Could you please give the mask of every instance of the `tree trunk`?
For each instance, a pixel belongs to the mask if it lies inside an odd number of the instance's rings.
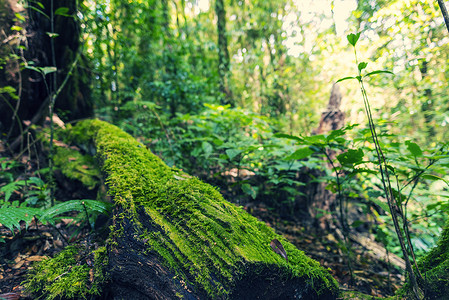
[[[323,182],[310,184],[309,197],[310,201],[308,206],[308,210],[311,217],[314,218],[314,223],[318,222],[319,227],[325,229],[329,229],[331,215],[324,215],[321,217],[316,219],[316,215],[324,213],[322,211],[331,213],[336,211],[337,201],[336,195],[327,189],[326,190],[327,183]],[[334,84],[332,88],[330,97],[327,108],[321,115],[319,126],[313,133],[316,134],[324,134],[337,129],[344,127],[344,114],[340,109],[342,97],[338,84]],[[323,172],[318,170],[311,170],[313,176],[317,178],[324,176]],[[334,159],[336,154],[334,151],[327,151],[330,158]],[[333,167],[328,164],[329,169]]]
[[[216,0],[215,5],[215,9],[217,17],[218,46],[218,55],[219,61],[218,65],[219,81],[220,91],[224,94],[223,104],[231,104],[232,107],[234,104],[231,91],[229,87],[229,79],[230,59],[229,55],[227,38],[226,27],[226,13],[224,4],[224,0]]]
[[[72,68],[73,63],[78,54],[80,45],[80,30],[76,15],[77,11],[76,0],[46,0],[40,2],[44,8],[40,7],[41,12],[31,9],[25,10],[19,6],[17,0],[1,0],[1,24],[0,32],[2,43],[0,58],[7,58],[6,71],[0,75],[1,86],[11,86],[17,91],[18,101],[12,97],[2,93],[3,98],[0,102],[0,130],[8,135],[10,140],[21,134],[22,121],[34,119],[41,122],[49,111],[49,94],[56,91],[67,77],[66,84],[56,99],[55,109],[64,121],[72,120],[87,117],[93,115],[93,105],[90,99],[90,74],[86,69],[87,62],[81,55],[76,66]],[[20,71],[19,64],[24,62],[31,67],[57,67],[57,71],[44,76],[36,70],[26,69]],[[15,13],[19,14],[25,18],[24,22],[14,21]],[[65,7],[64,15],[54,14],[57,9]],[[21,26],[23,30],[17,31],[11,30],[12,25]],[[29,2],[29,6],[38,5],[34,2]],[[20,50],[19,45],[25,46],[25,50]],[[14,58],[11,54],[19,55],[18,59]],[[50,43],[53,39],[54,50]],[[52,76],[56,76],[56,80],[52,81]],[[71,75],[67,74],[71,68]]]

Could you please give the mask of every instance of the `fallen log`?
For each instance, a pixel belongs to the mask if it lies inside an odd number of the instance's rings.
[[[95,155],[102,167],[109,193],[115,204],[109,238],[106,244],[108,257],[106,266],[108,297],[117,299],[335,299],[339,292],[337,284],[328,271],[295,247],[272,229],[232,203],[225,201],[217,189],[175,168],[170,168],[134,138],[112,125],[98,120],[86,120],[67,130],[67,143],[75,143],[82,149],[95,149]],[[275,240],[276,247],[269,246]]]

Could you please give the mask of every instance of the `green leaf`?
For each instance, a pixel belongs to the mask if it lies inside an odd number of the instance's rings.
[[[210,155],[213,151],[213,147],[209,142],[205,141],[203,141],[202,144],[202,148],[207,158],[208,157],[210,156]]]
[[[352,150],[354,149],[349,149],[348,151],[341,154],[337,156],[337,158],[342,165],[351,167],[355,164],[362,162],[364,154],[362,149]]]
[[[228,155],[229,160],[231,160],[242,152],[241,150],[237,149],[227,149],[225,150],[227,157]]]
[[[56,72],[57,70],[57,68],[55,67],[42,67],[38,68],[42,70],[40,71],[45,75],[49,74],[50,73]]]
[[[341,136],[345,134],[345,129],[338,129],[330,132],[330,133],[326,138],[327,142],[335,141],[340,142],[336,140],[336,138]]]
[[[59,215],[74,211],[83,212],[86,210],[91,213],[93,212],[103,214],[107,213],[112,209],[112,204],[106,202],[94,200],[89,200],[70,200],[56,205],[45,210],[43,214],[39,218],[43,222],[48,223],[54,223],[54,218]]]
[[[71,16],[69,15],[68,15],[69,9],[68,7],[59,7],[54,13],[55,15],[68,16]]]
[[[366,62],[360,62],[358,65],[358,69],[360,73],[363,69],[364,69],[366,68],[368,63]]]
[[[251,199],[255,199],[257,195],[257,192],[255,188],[249,184],[247,183],[243,184],[242,184],[241,188],[244,193],[251,196],[253,198]]]
[[[384,210],[384,211],[389,213],[390,211],[389,205],[387,203],[376,198],[371,198],[371,201],[375,203],[377,205],[383,210]]]
[[[347,38],[350,44],[355,47],[356,44],[359,39],[360,35],[360,32],[356,34],[350,33],[352,34],[347,35]]]
[[[443,178],[435,175],[429,174],[425,174],[421,176],[423,177],[422,178],[434,181],[442,180],[444,182],[449,186],[449,182],[447,181]]]
[[[16,100],[19,98],[17,94],[17,92],[15,88],[11,86],[0,87],[0,94],[5,93],[6,93],[12,98]]]
[[[407,146],[407,148],[412,155],[416,157],[419,157],[423,155],[423,153],[420,147],[415,143],[410,141],[406,141],[405,143]]]
[[[25,68],[28,69],[41,73],[44,76],[50,73],[58,71],[56,67],[35,67],[28,65],[26,65]]]
[[[346,175],[351,176],[352,176],[356,174],[365,173],[366,173],[370,174],[375,175],[379,173],[379,171],[375,170],[373,170],[365,168],[356,168],[351,171],[351,172]]]
[[[363,76],[364,78],[367,77],[371,76],[372,75],[378,74],[385,73],[393,75],[395,74],[390,71],[384,70],[375,70],[377,71],[370,72]]]
[[[15,31],[19,31],[23,30],[23,28],[19,26],[15,25],[14,24],[11,28],[11,30]]]
[[[304,141],[308,143],[306,144],[315,145],[325,145],[327,141],[326,142],[326,137],[323,135],[313,135],[311,136],[306,137],[305,136]]]
[[[278,134],[273,135],[278,138],[282,138],[294,140],[301,142],[303,141],[303,139],[297,136],[290,135],[281,133],[276,133]]]
[[[16,18],[21,21],[25,21],[25,17],[18,13],[15,13]]]
[[[357,220],[355,221],[351,224],[351,227],[356,228],[365,224],[366,223],[360,220]]]
[[[57,33],[46,32],[47,35],[51,38],[55,38],[59,36],[59,34]]]
[[[25,8],[29,8],[36,11],[48,19],[50,19],[50,17],[40,9],[38,9],[38,8],[31,5],[24,5]],[[42,3],[38,2],[36,3],[43,9],[44,9],[44,5],[43,7]]]
[[[8,201],[10,198],[13,192],[19,190],[21,186],[23,186],[25,185],[25,181],[23,180],[18,181],[12,182],[0,188],[0,192],[4,192],[5,194],[5,201]]]
[[[36,208],[22,207],[17,207],[11,206],[7,203],[0,207],[0,223],[12,231],[16,228],[20,228],[20,221],[24,221],[27,227],[29,223],[30,223],[35,215],[39,214],[40,209]]]
[[[343,81],[352,79],[356,79],[356,77],[345,77],[343,78],[342,78],[336,81],[336,83],[342,82]]]
[[[297,150],[293,153],[285,158],[287,160],[300,160],[306,158],[315,152],[308,147],[304,147]]]

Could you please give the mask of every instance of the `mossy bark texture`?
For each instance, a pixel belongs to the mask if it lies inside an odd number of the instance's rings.
[[[449,223],[448,221],[440,237],[436,247],[435,247],[425,256],[419,261],[418,266],[423,274],[424,282],[419,282],[424,292],[427,299],[449,299]]]
[[[338,293],[338,285],[325,269],[267,226],[238,207],[226,201],[215,188],[175,168],[170,168],[132,137],[114,126],[99,120],[82,121],[72,129],[69,136],[79,144],[95,144],[96,154],[102,167],[110,193],[116,204],[108,246],[110,285],[115,299],[334,299]],[[288,262],[270,248],[270,241],[276,238],[281,241],[288,255]]]

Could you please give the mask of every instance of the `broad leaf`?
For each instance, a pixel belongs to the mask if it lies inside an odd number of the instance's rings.
[[[14,24],[11,28],[11,30],[15,31],[19,31],[23,30],[23,28],[19,26],[15,25]]]
[[[202,148],[207,158],[208,157],[210,156],[210,155],[213,151],[213,147],[209,142],[205,141],[203,141],[202,144]]]
[[[303,139],[297,136],[290,135],[281,133],[278,133],[274,135],[275,137],[280,138],[290,139],[292,140],[301,141],[299,142],[303,141]]]
[[[364,69],[366,68],[368,63],[366,62],[360,62],[358,65],[358,69],[360,73],[363,69]]]
[[[347,35],[347,38],[349,42],[352,46],[355,46],[357,42],[358,41],[360,36],[360,32],[356,34],[350,33],[352,34]]]
[[[394,73],[390,71],[384,70],[375,70],[377,71],[370,72],[363,76],[364,78],[367,77],[371,76],[372,75],[378,74],[385,73],[389,74],[394,75]]]
[[[228,155],[229,160],[231,160],[242,152],[241,150],[237,149],[227,149],[225,150],[227,157]]]
[[[309,156],[315,152],[308,147],[304,147],[297,150],[286,158],[288,160],[300,160],[305,158]]]
[[[345,129],[338,129],[330,132],[330,133],[326,138],[327,142],[336,141],[336,138],[341,136],[345,134]]]
[[[35,67],[28,65],[24,67],[27,69],[29,69],[40,73],[44,76],[50,73],[58,71],[56,67]]]
[[[53,13],[56,15],[67,16],[71,16],[67,13],[69,12],[69,8],[67,7],[60,7]]]
[[[255,199],[257,195],[257,192],[255,188],[249,184],[247,183],[243,184],[242,184],[241,188],[244,193],[251,196],[253,198],[251,199]]]
[[[320,134],[321,135],[315,135],[309,136],[304,138],[305,142],[312,145],[324,145],[328,142],[327,141],[325,136]]]
[[[407,146],[407,148],[412,155],[416,157],[418,157],[422,156],[423,153],[420,147],[415,143],[410,141],[406,141],[405,143]]]
[[[444,182],[449,186],[449,182],[447,181],[443,178],[435,175],[429,174],[425,174],[421,176],[425,179],[428,179],[434,181],[442,180]]]
[[[352,166],[363,161],[363,158],[364,154],[362,149],[352,150],[354,149],[349,149],[348,151],[341,154],[337,156],[337,158],[342,165],[347,166]]]
[[[343,78],[342,78],[336,81],[336,83],[342,82],[343,81],[352,79],[356,79],[356,77],[345,77]]]

